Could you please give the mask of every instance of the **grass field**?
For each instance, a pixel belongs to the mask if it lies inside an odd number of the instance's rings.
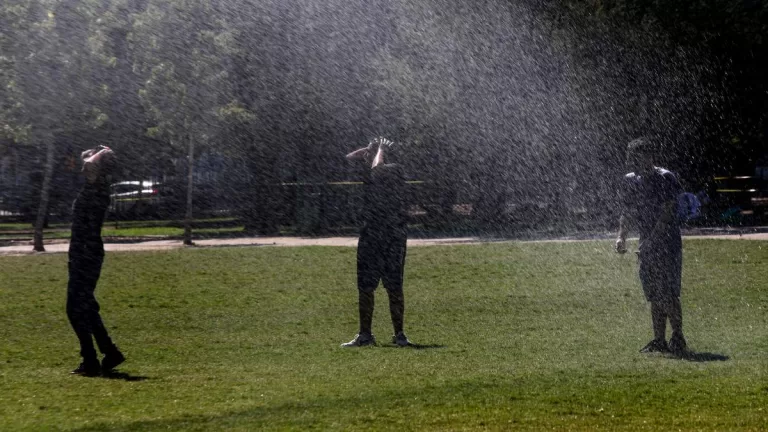
[[[66,255],[0,257],[0,431],[31,430],[181,430],[185,431],[314,429],[319,430],[766,430],[768,419],[768,248],[766,242],[689,240],[685,244],[683,303],[688,343],[697,354],[686,360],[637,353],[650,338],[649,314],[635,274],[634,256],[612,254],[610,242],[556,243],[509,243],[411,248],[406,269],[406,330],[418,347],[397,349],[387,343],[391,334],[385,292],[378,292],[374,330],[380,341],[379,347],[345,350],[337,347],[354,336],[357,325],[354,248],[240,248],[188,249],[165,252],[108,254],[98,293],[106,323],[129,360],[112,379],[69,376],[67,372],[78,364],[76,341],[65,317]]]
[[[111,238],[133,237],[168,237],[181,238],[184,232],[183,221],[151,220],[149,221],[121,221],[116,225],[114,221],[109,221],[103,225],[102,236]],[[193,234],[195,238],[230,236],[240,235],[244,234],[244,226],[238,225],[236,220],[231,218],[219,218],[215,219],[197,219],[193,221]],[[34,231],[30,224],[18,223],[5,223],[0,225],[0,240],[13,240],[17,241],[32,240]],[[71,233],[69,224],[57,223],[59,224],[51,224],[49,228],[44,230],[44,236],[45,240],[60,239],[69,239]]]

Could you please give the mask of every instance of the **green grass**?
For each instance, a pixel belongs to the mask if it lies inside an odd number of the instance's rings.
[[[29,231],[14,233],[0,233],[0,240],[12,240],[16,241],[33,240],[33,233],[31,230]],[[70,230],[66,229],[60,230],[44,230],[44,240],[65,239],[70,239]]]
[[[105,224],[102,230],[102,235],[106,237],[182,237],[185,228],[176,226],[140,226],[135,224],[121,225],[116,229],[113,224]],[[229,226],[227,227],[203,228],[193,228],[193,236],[197,238],[215,236],[243,234],[244,226]],[[71,230],[67,227],[63,229],[50,229],[44,231],[44,239],[48,240],[57,239],[70,239]],[[31,240],[34,232],[30,229],[20,233],[4,233],[0,232],[0,240],[8,239],[21,240]]]
[[[30,224],[26,223],[0,223],[0,231],[5,230],[22,230],[30,228]]]
[[[149,227],[121,228],[115,229],[112,227],[105,227],[102,231],[102,236],[119,237],[149,237],[153,236],[174,237],[181,237],[184,232],[184,228],[176,227]],[[239,234],[243,232],[244,226],[236,226],[238,227],[214,228],[195,228],[192,230],[194,238],[231,234]]]
[[[130,360],[120,369],[129,379],[81,378],[66,373],[78,363],[76,341],[65,318],[66,255],[0,257],[0,428],[4,430],[180,430],[184,431],[317,429],[370,430],[764,430],[768,418],[768,243],[689,239],[685,244],[683,308],[689,345],[703,360],[726,356],[726,361],[688,361],[636,352],[650,337],[649,313],[636,277],[634,257],[611,254],[611,242],[557,243],[518,243],[410,248],[406,271],[406,328],[410,338],[423,349],[395,349],[386,343],[391,332],[385,292],[378,292],[374,328],[380,347],[344,350],[337,345],[353,337],[357,326],[354,248],[238,248],[188,249],[165,252],[108,254],[98,293],[107,327]]]
[[[31,223],[0,223],[0,231],[11,230],[27,230],[31,231],[33,228]],[[49,227],[52,228],[59,228],[66,229],[70,226],[68,223],[58,223],[54,224],[50,224]]]
[[[183,220],[169,219],[171,220],[150,220],[122,221],[117,222],[120,227],[152,227],[179,226],[183,225]],[[238,219],[230,217],[218,217],[214,218],[205,218],[193,219],[193,224],[228,224],[235,223]],[[0,231],[11,230],[27,230],[31,232],[33,228],[32,223],[0,223]],[[67,222],[50,223],[48,228],[55,229],[69,229],[71,223]],[[115,221],[109,220],[105,222],[105,227],[114,226]]]

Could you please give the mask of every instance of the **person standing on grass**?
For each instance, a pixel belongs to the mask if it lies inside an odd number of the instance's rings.
[[[621,254],[626,252],[626,239],[630,224],[635,225],[639,232],[639,249],[638,253],[639,276],[646,299],[650,302],[654,338],[640,352],[670,352],[680,355],[686,352],[687,348],[683,332],[682,310],[680,301],[682,260],[682,243],[677,206],[678,196],[684,191],[674,173],[654,165],[655,150],[646,138],[639,138],[630,142],[627,149],[627,167],[633,171],[625,175],[622,186],[622,209],[619,232],[615,245],[615,251]],[[668,344],[666,341],[666,322],[668,318],[673,333]]]
[[[393,142],[381,137],[371,141],[368,146],[348,154],[346,158],[351,161],[361,161],[370,167],[364,186],[363,226],[360,233],[357,254],[357,275],[359,316],[360,324],[359,332],[352,341],[340,345],[344,347],[357,347],[375,345],[376,341],[372,331],[372,320],[374,309],[374,292],[381,280],[388,294],[391,318],[394,330],[393,343],[401,347],[411,345],[403,330],[404,314],[404,304],[403,283],[407,236],[407,210],[405,202],[405,176],[402,166],[394,163],[385,163],[385,157],[392,147]]]
[[[102,227],[110,199],[108,178],[116,164],[115,155],[108,147],[100,146],[82,153],[83,167],[82,171],[86,180],[74,203],[68,266],[69,274],[66,309],[69,320],[79,340],[82,363],[71,373],[80,375],[93,376],[111,371],[114,367],[125,361],[125,357],[111,340],[99,314],[99,305],[94,295],[104,259],[104,250],[101,234]],[[95,339],[99,349],[104,356],[102,363],[98,360],[92,339]]]

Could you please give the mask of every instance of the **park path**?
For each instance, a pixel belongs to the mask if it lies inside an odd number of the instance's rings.
[[[299,246],[329,246],[352,247],[357,246],[357,237],[253,237],[195,240],[195,247],[226,247],[249,246],[280,246],[284,247]],[[578,238],[526,239],[522,240],[498,238],[469,237],[427,238],[412,238],[408,240],[408,247],[444,245],[473,244],[497,242],[566,242],[604,240],[613,238],[611,234],[606,233],[602,235],[596,235],[591,238]],[[181,249],[185,247],[180,240],[149,240],[134,242],[105,243],[105,251],[112,252],[163,250]],[[691,239],[763,240],[768,240],[768,232],[750,233],[735,233],[727,232],[720,234],[687,233],[684,237]],[[33,251],[30,242],[0,247],[0,256],[26,255],[41,254]],[[45,245],[45,254],[67,253],[69,245],[67,241],[49,243]]]
[[[242,238],[204,239],[194,241],[195,247],[225,247],[248,246],[331,246],[352,247],[357,246],[358,237],[246,237]],[[107,252],[165,250],[185,248],[181,240],[148,240],[146,241],[110,243],[106,241],[104,245]],[[453,238],[419,239],[408,239],[408,246],[414,246],[453,244],[479,243],[485,241],[476,237],[455,237]],[[40,254],[33,251],[30,241],[24,243],[0,247],[0,256],[17,255]],[[69,242],[64,241],[45,244],[45,254],[58,253],[67,253],[69,246]]]

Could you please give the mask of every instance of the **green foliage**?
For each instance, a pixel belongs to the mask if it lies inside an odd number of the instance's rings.
[[[229,53],[231,43],[226,22],[222,19],[217,19],[211,3],[204,0],[187,1],[150,1],[145,11],[135,18],[131,40],[137,57],[136,68],[148,77],[140,91],[141,100],[156,123],[156,130],[177,142],[189,136],[209,136],[213,133],[216,114],[220,106],[231,100],[227,71],[224,65],[224,56]]]
[[[97,66],[94,62],[92,46],[89,42],[96,4],[92,2],[20,1],[2,10],[13,15],[6,19],[13,23],[8,30],[13,43],[9,50],[10,55],[2,65],[6,80],[4,87],[9,90],[9,99],[14,102],[15,113],[8,121],[13,129],[31,133],[14,136],[18,142],[24,138],[33,144],[55,133],[74,131],[92,122],[92,127],[100,124],[99,113],[93,111],[97,98],[98,82],[93,81]]]
[[[584,4],[599,15],[633,21],[656,21],[662,24],[666,30],[681,38],[688,43],[707,43],[715,45],[726,44],[736,48],[740,42],[755,46],[765,45],[764,33],[768,26],[768,6],[764,2],[736,0],[695,1],[661,2],[650,0],[570,0],[566,2],[573,5]]]
[[[765,31],[768,27],[768,6],[758,1],[565,0],[558,2],[500,2],[461,4],[437,0],[418,2],[400,0],[373,5],[335,0],[288,5],[277,2],[219,2],[211,0],[78,0],[7,0],[0,5],[0,137],[41,147],[50,141],[84,147],[92,140],[110,140],[133,176],[172,171],[192,146],[228,155],[238,166],[236,182],[266,184],[284,180],[347,180],[356,175],[341,157],[373,135],[384,134],[408,144],[406,158],[411,174],[455,191],[470,182],[466,195],[502,202],[504,194],[522,196],[532,189],[538,200],[554,189],[589,208],[612,194],[624,143],[636,134],[659,131],[669,140],[669,167],[700,184],[714,174],[745,173],[766,150],[765,78]],[[238,196],[230,190],[230,200],[255,206],[260,196]],[[272,214],[273,208],[248,208],[242,214]],[[553,168],[565,173],[550,183]],[[600,185],[593,184],[594,173],[601,173]],[[742,145],[728,144],[737,135]]]
[[[230,248],[108,254],[97,293],[108,328],[129,359],[120,369],[131,380],[69,377],[67,371],[78,363],[76,341],[63,313],[67,258],[63,255],[0,257],[0,353],[0,413],[6,430],[296,430],[300,429],[337,430],[761,430],[768,420],[766,291],[768,251],[764,242],[693,240],[685,242],[683,309],[689,345],[705,359],[725,355],[727,361],[693,362],[636,352],[651,337],[649,313],[637,280],[635,258],[611,253],[611,242],[549,243],[507,243],[466,246],[410,248],[406,269],[406,331],[422,349],[396,349],[387,342],[391,332],[385,293],[379,291],[374,326],[380,347],[343,351],[337,344],[352,338],[357,328],[354,248]]]
[[[240,103],[236,101],[233,101],[217,109],[217,114],[223,121],[234,121],[247,124],[256,120],[256,117],[254,113],[250,111]]]
[[[649,0],[565,0],[564,3],[580,13],[594,14],[598,22],[614,26],[641,26],[667,36],[676,50],[693,49],[697,58],[708,57],[713,60],[706,68],[713,77],[709,79],[719,90],[703,122],[701,143],[697,152],[703,163],[696,164],[691,171],[721,174],[733,173],[750,174],[754,168],[754,162],[768,152],[768,143],[763,137],[768,126],[768,115],[764,109],[754,109],[767,103],[768,97],[768,84],[764,78],[768,61],[768,40],[765,36],[768,29],[768,3],[762,1],[728,0],[698,1],[691,0],[668,2]],[[748,144],[744,146],[731,146],[730,140],[735,134]]]

